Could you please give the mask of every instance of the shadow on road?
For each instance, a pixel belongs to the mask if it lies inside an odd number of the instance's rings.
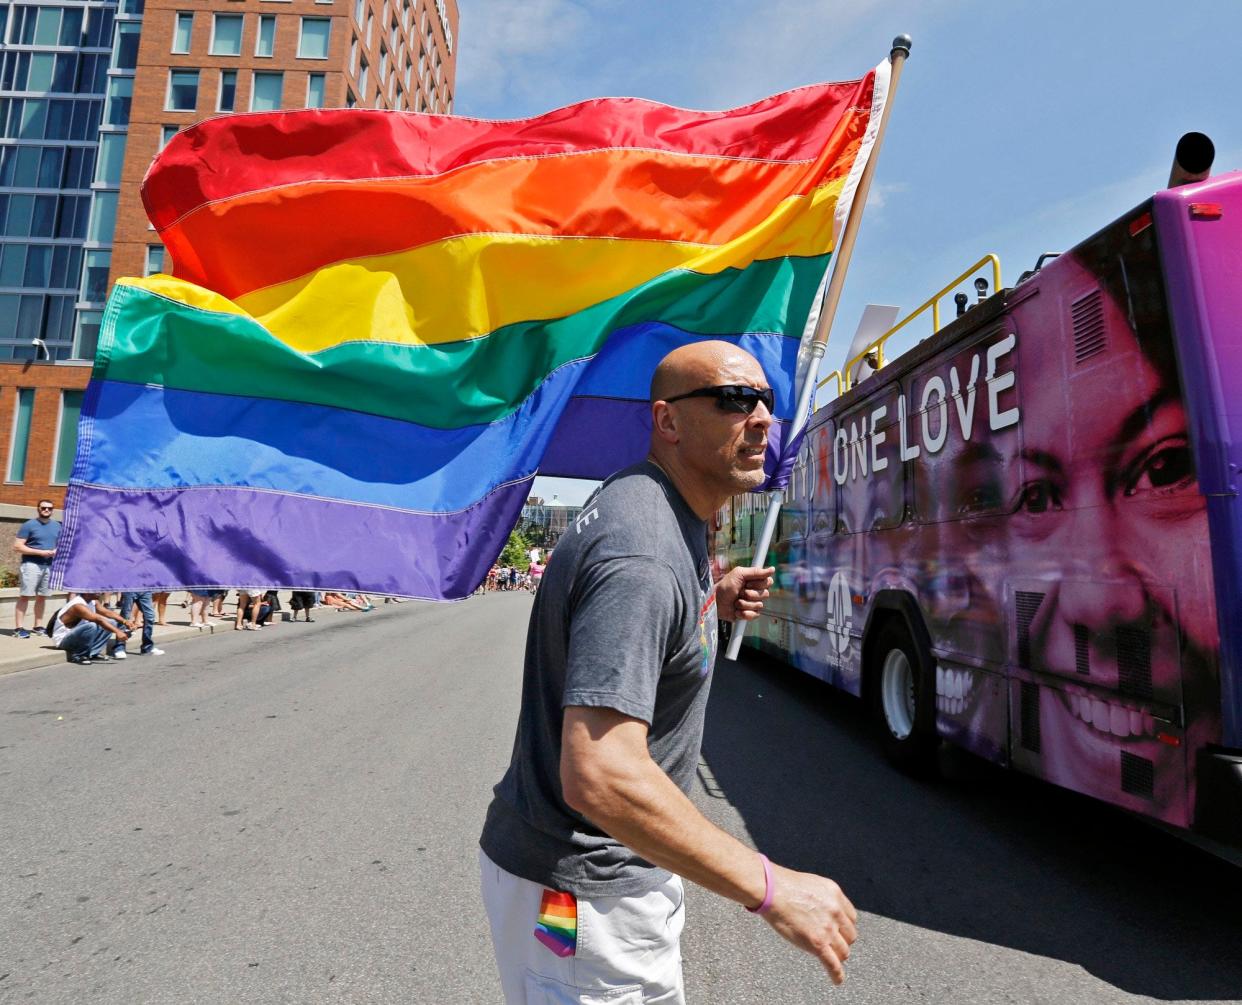
[[[951,780],[922,783],[888,768],[871,739],[860,702],[775,662],[753,656],[740,663],[719,662],[713,683],[703,755],[715,779],[708,792],[727,799],[741,814],[757,847],[785,865],[834,877],[860,909],[929,929],[1074,963],[1122,991],[1164,999],[1231,999],[1242,996],[1242,871],[1116,810],[957,754],[951,761]]]

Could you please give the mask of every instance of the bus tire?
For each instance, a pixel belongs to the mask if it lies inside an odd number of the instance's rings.
[[[901,769],[914,774],[925,775],[935,772],[937,746],[934,664],[929,654],[916,642],[901,617],[890,617],[880,627],[871,651],[869,671],[873,713],[882,749],[889,760]]]

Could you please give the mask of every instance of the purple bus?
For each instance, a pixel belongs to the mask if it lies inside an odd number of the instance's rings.
[[[910,769],[931,766],[940,740],[949,741],[990,760],[1167,823],[1242,846],[1242,301],[1242,172],[1169,188],[969,311],[815,412],[788,491],[769,561],[779,568],[771,599],[746,641],[865,700],[887,755]],[[736,496],[717,516],[714,549],[718,563],[748,561],[763,521],[764,496]]]

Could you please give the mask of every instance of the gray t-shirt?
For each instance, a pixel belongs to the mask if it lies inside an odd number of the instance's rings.
[[[521,708],[510,768],[495,789],[479,844],[501,869],[542,885],[586,897],[639,895],[667,880],[669,876],[602,832],[564,802],[560,780],[562,712],[566,706],[606,707],[647,722],[650,757],[685,792],[689,792],[700,754],[705,710],[717,643],[717,612],[706,543],[706,528],[658,466],[645,462],[617,473],[599,489],[555,547],[537,595],[528,630]]]

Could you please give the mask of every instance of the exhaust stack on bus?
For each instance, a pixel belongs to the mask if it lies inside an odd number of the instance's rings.
[[[1169,188],[1206,180],[1209,176],[1215,153],[1214,145],[1209,137],[1199,132],[1189,132],[1182,136],[1177,145],[1168,184]]]

